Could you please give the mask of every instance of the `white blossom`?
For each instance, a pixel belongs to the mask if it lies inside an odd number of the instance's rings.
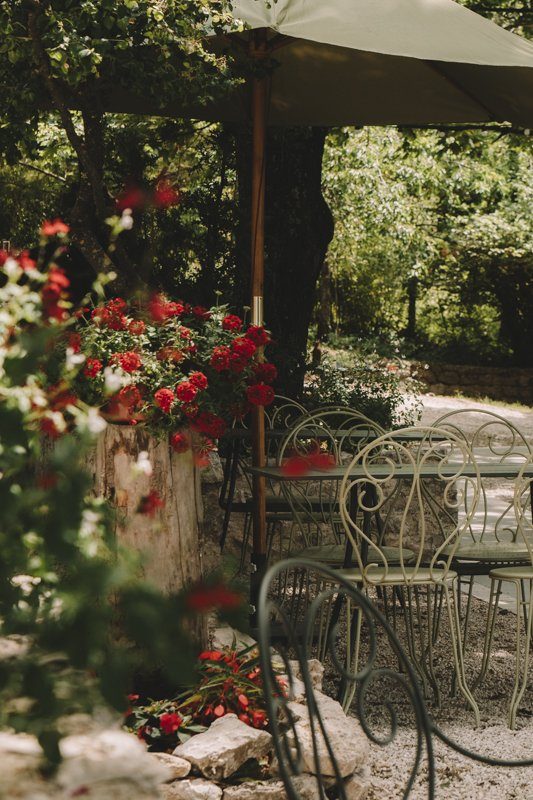
[[[76,353],[73,348],[68,347],[66,351],[66,367],[67,371],[71,371],[76,369],[80,364],[84,363],[86,357],[81,353]]]
[[[126,208],[122,213],[120,223],[123,230],[131,230],[133,226],[134,222],[132,214],[132,209]]]
[[[104,377],[105,389],[108,394],[113,394],[120,390],[123,387],[131,383],[131,377],[129,375],[119,368],[114,368],[109,366],[104,369]]]
[[[132,465],[132,471],[135,476],[142,475],[151,476],[153,471],[152,465],[149,459],[149,455],[147,451],[141,451],[138,455],[137,461]]]

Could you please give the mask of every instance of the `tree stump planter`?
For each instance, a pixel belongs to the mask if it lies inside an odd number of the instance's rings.
[[[87,468],[93,479],[94,495],[106,498],[115,512],[114,529],[117,547],[123,546],[140,554],[142,577],[165,594],[175,593],[202,578],[202,562],[200,536],[203,514],[199,468],[195,465],[192,450],[177,455],[166,440],[157,440],[141,425],[108,424],[98,438],[96,446],[88,458]],[[164,504],[152,516],[138,512],[141,500],[155,490]],[[149,476],[136,468],[140,452],[146,452],[153,471]],[[194,627],[194,637],[203,645],[206,640],[206,623],[200,617]]]

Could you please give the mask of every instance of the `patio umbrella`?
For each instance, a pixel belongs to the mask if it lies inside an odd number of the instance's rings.
[[[222,98],[203,106],[171,104],[164,107],[119,89],[110,89],[103,106],[116,112],[149,113],[239,123],[253,123],[252,248],[252,322],[262,324],[264,253],[265,142],[267,125],[314,125],[318,126],[456,123],[507,121],[526,127],[533,124],[533,45],[450,0],[273,0],[268,8],[266,0],[234,0],[234,16],[243,20],[248,28],[241,33],[212,37],[213,50],[220,52],[230,47],[269,69],[257,69],[254,77]],[[254,560],[258,580],[266,563],[265,488],[263,479],[254,477]],[[264,417],[261,409],[253,411],[253,460],[256,467],[264,464]]]

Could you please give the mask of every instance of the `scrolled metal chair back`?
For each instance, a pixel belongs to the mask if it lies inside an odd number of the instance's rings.
[[[417,427],[397,430],[369,442],[346,467],[340,488],[339,507],[344,530],[353,547],[354,560],[364,583],[376,585],[387,583],[392,567],[381,544],[383,537],[396,548],[395,570],[406,584],[416,581],[422,569],[429,571],[428,580],[443,579],[450,569],[459,541],[471,524],[481,496],[479,470],[467,442],[463,438],[443,429]],[[447,512],[447,524],[439,542],[435,542],[431,535],[435,525],[435,491],[439,491],[438,506]],[[376,521],[380,521],[382,529],[379,536],[372,531]],[[430,491],[425,484],[429,478],[433,483]],[[407,551],[409,555],[408,562],[403,556]]]
[[[433,423],[433,427],[447,431],[464,440],[471,450],[472,456],[475,460],[502,465],[509,464],[521,464],[533,457],[533,443],[512,421],[491,410],[470,408],[468,409],[457,409],[441,416]],[[484,479],[481,486],[482,495],[472,524],[469,529],[469,538],[472,543],[483,543],[487,540],[503,544],[516,541],[517,529],[514,523],[513,502],[513,490],[510,484],[506,491],[502,483],[498,495],[498,514],[494,515],[494,503],[491,499],[491,491]],[[468,502],[467,495],[464,500]]]
[[[533,478],[531,474],[533,470],[533,455],[522,466],[515,483],[513,499],[513,507],[517,533],[516,538],[518,542],[525,545],[532,567],[533,565]]]
[[[336,571],[310,561],[291,559],[273,565],[262,584],[258,608],[259,640],[264,690],[279,772],[290,800],[312,797],[322,800],[335,797],[341,800],[349,800],[353,769],[367,754],[368,742],[389,750],[391,763],[397,769],[396,741],[399,707],[408,708],[413,721],[414,752],[412,762],[406,769],[400,797],[408,798],[423,761],[427,759],[427,798],[434,798],[435,776],[431,725],[415,673],[391,626],[370,599],[352,583],[345,580]],[[356,688],[355,717],[348,717],[337,727],[330,722],[342,713],[340,704],[323,694],[312,675],[309,659],[313,652],[318,618],[325,614],[330,621],[327,646],[332,675],[328,674],[328,684],[335,686],[336,682]],[[368,642],[365,661],[353,673],[346,666],[346,658],[338,654],[338,641],[345,641],[331,607],[346,605],[363,616]],[[284,573],[305,573],[307,584],[316,588],[303,616],[295,621],[272,596],[272,587],[282,581]],[[376,665],[378,636],[387,639],[399,666],[399,672]],[[285,690],[280,690],[280,671],[285,677]]]

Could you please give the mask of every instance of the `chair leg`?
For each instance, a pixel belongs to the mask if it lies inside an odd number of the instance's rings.
[[[480,718],[479,709],[475,700],[470,690],[467,685],[465,674],[463,656],[461,644],[461,628],[457,606],[453,599],[448,585],[443,583],[443,589],[448,616],[449,621],[453,655],[458,686],[468,704],[474,712],[476,727],[480,725]]]
[[[252,522],[252,515],[247,513],[245,516],[243,533],[243,537],[241,545],[241,555],[238,572],[241,574],[245,571],[246,557],[248,545],[250,537]]]
[[[474,682],[474,687],[480,686],[484,680],[488,670],[496,621],[501,593],[502,581],[493,579],[491,581],[487,619],[487,624],[484,642],[482,662],[479,674]]]
[[[533,619],[532,615],[533,607],[533,597],[532,593],[533,585],[533,581],[529,581],[530,587],[530,595],[527,610],[525,604],[522,606],[522,600],[521,593],[523,581],[516,581],[517,617],[516,661],[515,670],[515,682],[509,710],[509,728],[514,729],[516,725],[516,717],[519,706],[527,684],[529,659]],[[521,621],[520,606],[523,607],[524,615],[527,619],[525,627],[524,655],[522,660],[521,653]]]

